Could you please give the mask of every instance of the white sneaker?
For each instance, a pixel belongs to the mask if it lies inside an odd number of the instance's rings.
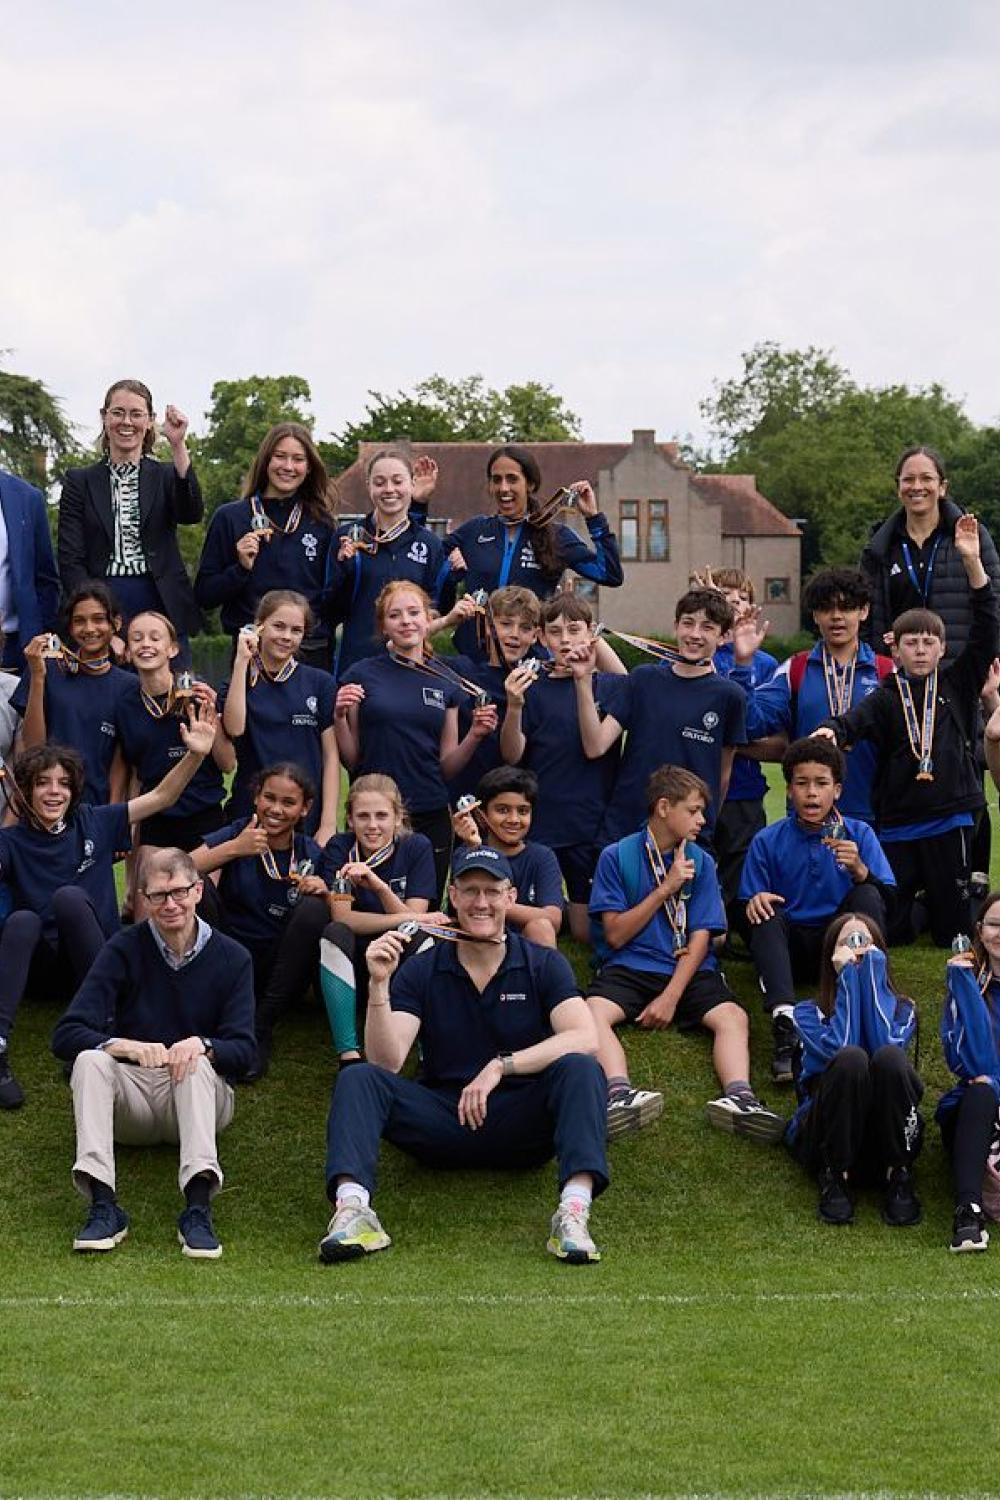
[[[324,1264],[357,1258],[390,1247],[391,1241],[372,1208],[363,1206],[357,1198],[347,1198],[340,1203],[329,1223],[326,1235],[319,1244],[319,1255]]]
[[[785,1131],[786,1121],[751,1094],[738,1097],[724,1095],[706,1104],[706,1114],[710,1123],[717,1128],[734,1133],[746,1135],[765,1143],[775,1143],[781,1139]]]
[[[588,1220],[588,1211],[575,1203],[561,1203],[552,1217],[549,1236],[546,1247],[547,1251],[568,1264],[585,1264],[599,1262],[602,1256],[589,1233]]]
[[[611,1140],[639,1130],[659,1118],[663,1111],[664,1101],[662,1093],[631,1088],[627,1092],[617,1096],[607,1104],[607,1137]]]

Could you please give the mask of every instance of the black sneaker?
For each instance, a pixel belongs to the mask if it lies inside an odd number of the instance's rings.
[[[783,1015],[774,1018],[772,1023],[773,1049],[771,1068],[773,1081],[780,1084],[790,1084],[793,1080],[793,1059],[796,1042],[796,1032],[791,1017]]]
[[[0,1109],[13,1110],[22,1106],[24,1102],[24,1093],[16,1078],[11,1071],[6,1046],[0,1052]]]
[[[985,1227],[984,1215],[979,1204],[969,1202],[957,1206],[954,1214],[952,1239],[949,1248],[951,1252],[960,1253],[985,1251],[989,1243],[989,1234]]]
[[[854,1218],[854,1204],[849,1192],[846,1181],[841,1174],[826,1168],[819,1173],[820,1193],[817,1210],[818,1216],[823,1222],[833,1225],[846,1225],[852,1223]]]
[[[891,1227],[912,1227],[922,1220],[922,1206],[915,1190],[912,1171],[907,1167],[898,1166],[890,1170],[882,1212],[882,1220]]]

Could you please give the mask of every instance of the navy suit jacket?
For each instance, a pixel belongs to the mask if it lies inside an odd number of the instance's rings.
[[[39,489],[10,474],[0,470],[0,505],[7,534],[12,593],[18,621],[16,649],[9,649],[6,666],[20,668],[23,664],[23,645],[40,633],[55,630],[59,601],[59,580],[51,543],[45,502]]]
[[[193,466],[182,480],[172,465],[143,457],[139,472],[140,535],[149,570],[169,618],[178,630],[193,636],[203,627],[190,580],[179,551],[176,526],[202,520],[204,504]],[[58,556],[63,589],[68,593],[88,579],[105,579],[114,544],[114,525],[109,467],[103,460],[89,467],[66,470],[59,509]],[[108,581],[114,592],[114,579]]]

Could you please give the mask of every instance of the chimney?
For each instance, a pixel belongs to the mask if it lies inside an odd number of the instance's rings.
[[[633,448],[642,449],[653,449],[655,445],[655,429],[633,429],[632,440]]]

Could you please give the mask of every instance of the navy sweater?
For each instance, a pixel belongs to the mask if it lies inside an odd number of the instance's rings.
[[[161,955],[146,921],[116,934],[103,947],[53,1034],[52,1049],[57,1057],[71,1063],[81,1051],[97,1048],[114,1038],[161,1042],[166,1046],[190,1036],[203,1036],[212,1043],[214,1067],[222,1075],[239,1075],[255,1062],[254,997],[250,954],[239,944],[215,930],[202,952],[180,970],[172,970]]]

